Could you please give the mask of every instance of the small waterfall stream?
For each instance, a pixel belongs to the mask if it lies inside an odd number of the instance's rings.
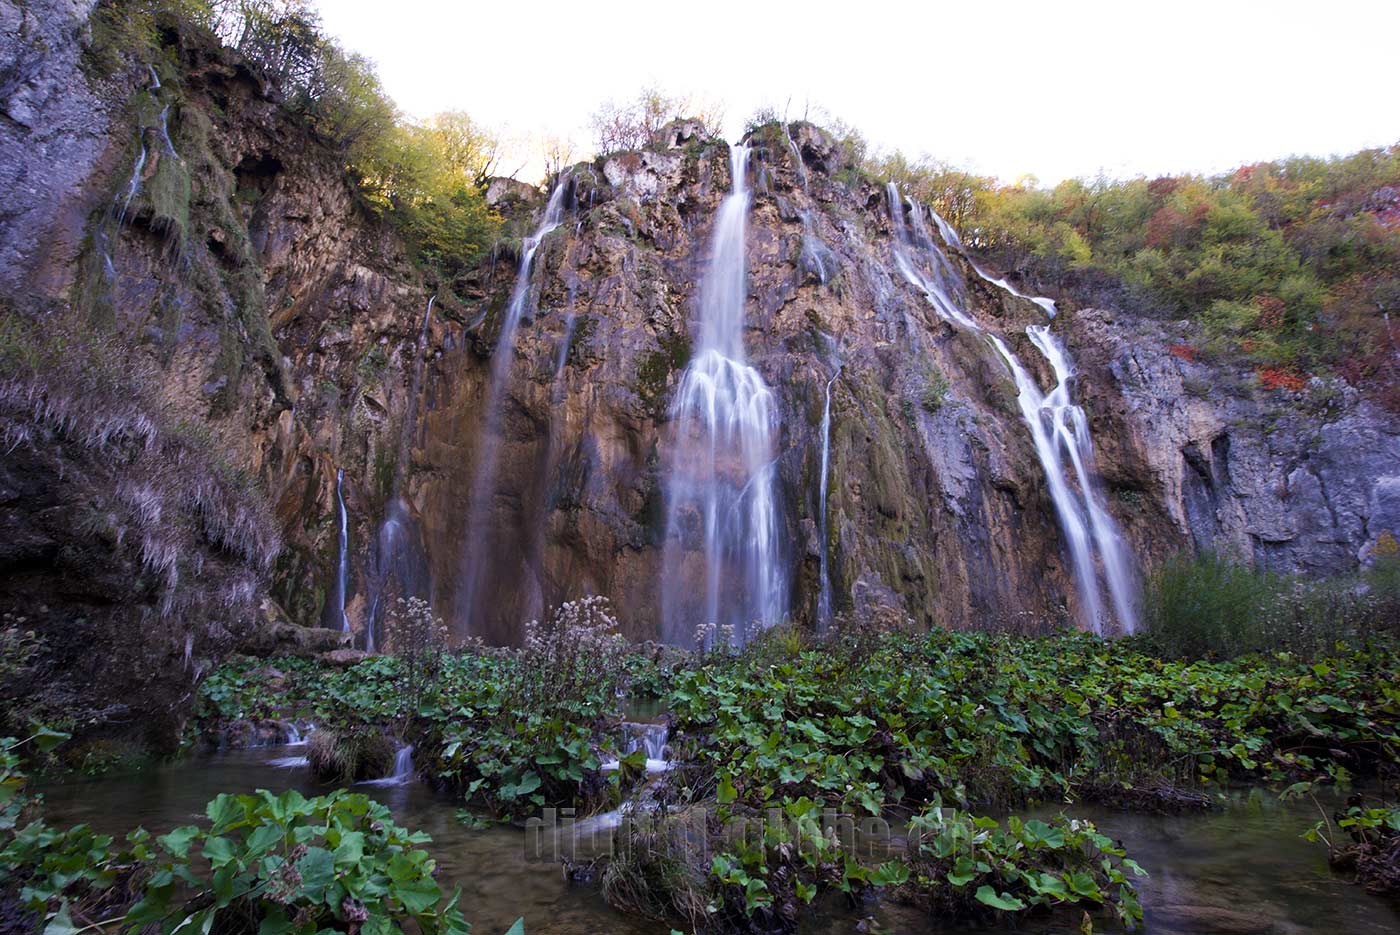
[[[1032,325],[1026,330],[1030,340],[1050,364],[1058,383],[1048,394],[1043,392],[1002,338],[985,330],[962,309],[963,285],[949,259],[929,235],[918,203],[910,203],[910,222],[905,219],[904,200],[892,182],[888,192],[896,265],[906,280],[921,290],[942,319],[986,337],[1009,367],[1018,390],[1018,406],[1029,429],[1068,548],[1085,623],[1096,633],[1104,633],[1106,620],[1102,599],[1100,565],[1119,629],[1131,634],[1137,627],[1131,560],[1121,537],[1094,484],[1092,443],[1084,411],[1072,402],[1069,384],[1074,371],[1067,354],[1046,325]],[[1053,318],[1055,311],[1054,301],[1025,296],[1002,279],[992,278],[968,258],[957,234],[936,211],[931,213],[944,242],[964,257],[983,280],[1020,298],[1035,302]],[[1067,453],[1076,483],[1073,489],[1068,482],[1064,457]]]
[[[766,628],[781,620],[786,607],[787,575],[782,561],[775,467],[778,420],[774,398],[757,370],[746,364],[743,339],[746,292],[746,233],[750,194],[746,179],[749,149],[737,144],[730,151],[732,188],[719,207],[714,228],[711,259],[700,289],[699,339],[695,355],[683,375],[671,411],[676,437],[667,487],[667,512],[662,584],[663,633],[668,642],[682,646],[693,643],[698,628],[711,624],[731,628],[737,642],[745,642],[751,626]]]
[[[818,528],[820,537],[819,552],[819,572],[820,578],[817,611],[817,623],[819,631],[824,631],[831,620],[833,603],[831,578],[829,569],[830,535],[828,504],[831,412],[831,395],[832,387],[841,374],[843,364],[837,359],[833,373],[825,384],[825,395],[821,427],[822,446],[820,468],[818,519]]]
[[[397,450],[392,485],[393,496],[386,505],[385,514],[376,536],[376,555],[374,593],[366,623],[366,651],[374,652],[376,630],[379,626],[384,603],[384,594],[393,575],[398,573],[400,586],[406,594],[411,591],[411,563],[409,535],[411,524],[411,514],[404,492],[404,482],[411,443],[418,426],[418,407],[426,356],[429,325],[436,298],[436,293],[427,302],[415,348],[416,360]]]
[[[362,781],[361,785],[389,786],[405,785],[414,779],[414,772],[412,758],[414,747],[410,744],[404,744],[399,747],[396,753],[391,775],[380,778]]]
[[[346,611],[346,594],[348,583],[349,560],[348,551],[348,516],[343,496],[343,469],[338,469],[336,480],[336,496],[339,519],[337,577],[337,599],[340,623],[342,632],[350,632],[350,627]]]
[[[530,298],[533,259],[543,239],[562,223],[572,185],[569,175],[561,175],[554,186],[539,224],[531,236],[523,240],[519,268],[511,296],[506,308],[495,347],[482,406],[483,414],[474,479],[469,496],[465,526],[465,550],[459,604],[467,633],[474,633],[481,588],[488,565],[491,504],[495,491],[499,454],[502,391],[514,357],[515,336]]]

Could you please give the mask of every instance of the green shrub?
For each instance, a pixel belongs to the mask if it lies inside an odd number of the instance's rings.
[[[1341,641],[1356,643],[1396,627],[1395,610],[1400,592],[1389,578],[1389,564],[1379,559],[1365,577],[1310,580],[1257,570],[1212,553],[1176,556],[1158,569],[1149,582],[1146,605],[1148,629],[1144,639],[1155,653],[1171,658],[1227,658],[1250,652],[1288,651],[1307,656],[1326,651]]]
[[[1269,638],[1269,616],[1283,586],[1280,578],[1208,552],[1198,555],[1181,555],[1169,560],[1154,573],[1149,584],[1146,604],[1147,642],[1158,654],[1173,658],[1229,657],[1266,646]]]
[[[19,904],[50,932],[72,932],[109,926],[128,931],[257,932],[308,935],[330,930],[375,933],[415,932],[419,935],[467,935],[469,928],[458,906],[460,893],[445,894],[434,878],[437,862],[420,846],[430,842],[428,835],[397,826],[388,808],[364,796],[340,790],[309,800],[295,790],[276,795],[263,790],[251,795],[221,794],[207,805],[208,827],[184,826],[155,838],[139,827],[127,835],[123,845],[82,825],[58,832],[37,818],[21,825],[24,814],[37,804],[25,794],[26,777],[19,767],[18,749],[31,741],[47,749],[65,736],[42,730],[24,741],[0,739],[0,886],[19,884]],[[510,933],[524,935],[519,920]]]
[[[396,825],[388,808],[364,796],[340,790],[308,800],[295,790],[275,796],[265,790],[253,795],[220,795],[207,805],[208,829],[186,825],[156,839],[155,847],[141,846],[152,868],[139,900],[128,912],[124,924],[135,927],[154,925],[166,935],[191,925],[195,931],[228,931],[231,926],[257,926],[260,931],[306,935],[361,925],[364,932],[403,932],[408,921],[423,935],[466,935],[469,929],[458,906],[459,894],[445,895],[434,878],[435,862],[421,846],[431,838]]]
[[[904,888],[918,901],[941,914],[967,914],[988,909],[1009,913],[1081,903],[1111,905],[1125,927],[1143,921],[1132,878],[1147,875],[1123,850],[1088,821],[1061,816],[1049,822],[1008,817],[1004,831],[997,820],[934,806],[911,818],[910,832],[917,842],[911,858],[912,876]]]

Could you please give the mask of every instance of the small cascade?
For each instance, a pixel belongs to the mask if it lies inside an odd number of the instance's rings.
[[[167,103],[162,109],[159,119],[159,129],[162,142],[167,153],[178,161],[182,161],[174,146],[169,134],[168,121],[169,104]]]
[[[466,633],[474,633],[481,587],[489,560],[489,516],[494,495],[499,454],[501,407],[500,397],[513,360],[515,335],[529,303],[532,280],[532,261],[543,239],[562,223],[572,185],[570,176],[562,175],[555,184],[538,227],[522,244],[520,264],[511,296],[505,311],[495,348],[482,406],[483,415],[475,474],[469,497],[465,527],[464,575],[460,590],[459,607],[465,618]]]
[[[1094,486],[1092,447],[1086,415],[1070,398],[1072,367],[1067,354],[1045,325],[1029,326],[1026,334],[1055,371],[1057,386],[1045,395],[1001,337],[987,332],[964,312],[955,296],[962,296],[962,283],[948,258],[928,234],[919,205],[911,205],[909,222],[905,220],[902,197],[892,182],[888,188],[896,264],[906,280],[920,289],[941,317],[961,327],[986,336],[1009,367],[1018,390],[1018,405],[1031,434],[1070,553],[1084,620],[1096,634],[1104,631],[1105,618],[1099,576],[1100,564],[1120,630],[1132,634],[1138,625],[1133,598],[1132,562],[1116,526]],[[944,243],[967,259],[958,234],[937,213],[931,212]],[[1004,282],[976,269],[985,280],[1029,300]],[[1065,454],[1075,475],[1077,490],[1067,482]],[[1053,316],[1054,304],[1050,299],[1032,300]]]
[[[144,127],[138,123],[137,132],[138,154],[129,180],[125,188],[125,196],[117,195],[121,202],[115,214],[118,224],[124,223],[131,204],[141,190],[142,178],[149,155],[145,141]],[[169,104],[162,109],[160,116],[160,129],[162,137],[171,154],[177,157],[167,129]],[[152,80],[149,89],[152,95],[162,87],[159,77],[153,66],[147,65]],[[106,262],[110,267],[110,256],[104,251]]]
[[[767,628],[780,621],[786,608],[787,578],[782,558],[781,531],[776,485],[778,417],[773,397],[757,370],[746,363],[743,342],[746,291],[746,230],[750,195],[746,181],[749,148],[738,144],[731,148],[732,189],[720,206],[715,222],[711,259],[700,289],[699,339],[696,352],[681,379],[671,411],[675,442],[667,488],[667,515],[661,588],[664,638],[672,644],[691,645],[699,628],[711,624],[731,629],[739,645],[746,641],[751,627]]]
[[[287,769],[294,769],[309,768],[310,765],[308,756],[286,756],[273,758],[267,761],[268,765],[273,767]]]
[[[804,209],[801,213],[803,232],[799,265],[801,269],[814,273],[822,285],[829,283],[835,268],[835,260],[829,248],[816,236],[810,211]]]
[[[350,632],[350,627],[345,608],[348,583],[349,562],[348,547],[348,516],[343,497],[343,469],[337,469],[336,496],[339,520],[337,576],[337,598],[340,624],[342,632]]]
[[[835,260],[829,248],[817,237],[810,209],[803,209],[800,215],[803,227],[799,268],[815,274],[822,285],[828,284],[835,269]],[[809,182],[801,152],[792,138],[787,123],[783,121],[782,126],[785,138],[793,157],[801,188],[805,192],[809,192]]]
[[[930,210],[944,241],[959,252],[981,279],[1001,289],[1018,298],[1032,302],[1042,308],[1051,319],[1057,315],[1057,309],[1054,301],[1045,297],[1030,296],[1020,292],[1005,279],[993,277],[982,269],[968,254],[956,230],[941,217],[937,211]]]
[[[887,187],[891,224],[894,237],[894,254],[897,268],[908,282],[921,290],[937,314],[943,319],[966,329],[979,332],[983,329],[962,311],[961,305],[955,298],[961,287],[947,259],[927,236],[917,209],[913,216],[921,221],[911,229],[905,218],[903,198],[892,181]],[[931,257],[932,263],[921,264],[917,261],[921,254]],[[923,242],[916,245],[914,236],[921,233]]]
[[[366,624],[366,652],[374,652],[375,637],[384,603],[384,594],[393,575],[397,572],[400,586],[404,593],[410,593],[411,561],[409,536],[411,513],[402,493],[412,439],[417,429],[418,406],[425,363],[429,327],[436,296],[432,295],[427,302],[415,348],[416,357],[403,425],[400,433],[391,489],[396,493],[389,501],[376,536],[374,594]]]
[[[414,777],[413,763],[412,761],[413,747],[410,743],[400,747],[396,753],[392,773],[388,776],[362,782],[361,785],[392,786],[403,785],[412,781]]]
[[[146,149],[143,135],[138,133],[139,150],[130,179],[126,188],[126,194],[117,215],[118,223],[124,223],[130,205],[140,190],[143,173],[148,154]]]
[[[566,316],[564,334],[560,342],[556,357],[554,372],[554,382],[557,383],[566,363],[577,321],[577,315],[569,312]]]
[[[826,383],[824,404],[821,425],[822,447],[820,467],[818,517],[818,529],[820,537],[819,554],[819,572],[820,578],[817,611],[818,631],[824,631],[830,622],[832,615],[832,586],[829,566],[830,536],[828,505],[831,411],[831,391],[842,370],[842,362],[838,359],[831,377]]]
[[[647,774],[663,773],[672,767],[668,757],[669,728],[663,723],[645,723],[623,722],[623,755],[630,755],[639,751],[644,751],[646,756],[645,770]],[[615,759],[604,762],[600,768],[604,771],[611,771],[620,768],[620,761]]]
[[[287,723],[287,739],[282,746],[304,746],[309,740],[311,735],[317,729],[314,723],[307,721],[298,721],[294,720]]]

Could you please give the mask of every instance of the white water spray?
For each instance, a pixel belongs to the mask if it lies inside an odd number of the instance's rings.
[[[700,338],[697,351],[682,378],[671,411],[676,436],[668,488],[662,588],[664,636],[673,644],[690,644],[698,627],[708,624],[731,627],[739,644],[747,640],[751,626],[767,628],[783,618],[788,580],[782,564],[775,467],[778,418],[772,394],[757,371],[746,363],[743,345],[744,311],[746,296],[746,229],[750,195],[746,180],[748,149],[740,144],[731,148],[732,189],[717,212],[710,264],[700,289]]]
[[[529,300],[531,289],[532,262],[543,238],[560,225],[564,217],[571,179],[564,174],[556,182],[539,225],[531,236],[523,241],[517,278],[498,335],[483,403],[483,416],[474,481],[470,492],[465,526],[466,544],[463,579],[458,603],[468,634],[474,631],[477,620],[480,591],[488,563],[491,503],[495,490],[499,453],[501,409],[500,396],[514,356],[515,336]]]

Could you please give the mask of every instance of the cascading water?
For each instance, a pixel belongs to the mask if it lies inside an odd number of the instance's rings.
[[[721,204],[716,218],[711,260],[700,289],[700,338],[696,352],[682,378],[671,411],[676,436],[667,491],[667,517],[661,586],[664,636],[674,644],[691,644],[699,628],[711,624],[732,629],[736,641],[745,642],[752,624],[765,629],[783,618],[788,583],[782,560],[775,468],[778,419],[772,394],[757,371],[746,363],[743,345],[743,322],[746,293],[746,229],[750,195],[746,180],[748,148],[739,144],[731,149],[732,191]]]
[[[830,622],[832,614],[832,587],[829,567],[830,537],[828,507],[831,395],[832,386],[841,374],[842,363],[837,359],[834,371],[825,386],[825,398],[821,424],[822,446],[819,488],[818,527],[820,536],[819,569],[820,576],[817,615],[818,630],[824,630]]]
[[[829,283],[835,266],[835,262],[830,250],[816,235],[814,224],[810,209],[803,209],[800,214],[803,226],[799,266],[802,270],[814,273],[822,285]],[[788,126],[784,121],[782,127],[786,141],[793,156],[794,164],[802,190],[806,193],[809,189],[808,177],[800,150],[791,136]]]
[[[556,383],[567,361],[573,335],[578,315],[571,313],[566,316],[565,331],[558,348],[554,370],[554,379]]]
[[[337,469],[336,495],[339,517],[338,552],[337,573],[337,595],[339,618],[342,632],[350,632],[350,627],[346,611],[346,594],[348,582],[349,559],[348,552],[348,516],[343,497],[343,469]]]
[[[1137,626],[1131,562],[1116,524],[1107,512],[1093,484],[1093,451],[1086,416],[1070,397],[1071,365],[1068,356],[1045,325],[1029,326],[1027,335],[1055,371],[1057,386],[1045,395],[1001,337],[987,332],[964,312],[953,296],[962,294],[962,285],[946,255],[927,233],[918,204],[911,205],[912,227],[904,220],[903,199],[892,182],[888,189],[896,264],[904,278],[922,291],[942,318],[988,338],[1010,369],[1018,389],[1018,405],[1030,431],[1069,550],[1085,622],[1096,632],[1103,632],[1105,623],[1098,569],[1100,563],[1120,630],[1132,634]],[[1003,280],[990,277],[967,258],[958,234],[935,212],[931,212],[944,242],[964,256],[982,279],[1021,298],[1031,300],[1054,316],[1054,302],[1022,295]],[[1077,491],[1067,481],[1063,454],[1068,454],[1077,484]],[[919,249],[929,254],[929,261],[921,266],[915,258]]]
[[[388,776],[377,779],[367,780],[361,784],[365,785],[390,786],[408,784],[414,777],[412,758],[414,746],[407,744],[399,747],[396,753],[392,773]]]
[[[131,203],[140,190],[142,175],[147,157],[147,152],[144,141],[144,137],[140,138],[138,155],[133,167],[133,171],[127,186],[125,197],[118,212],[118,223],[124,222]]]
[[[469,497],[465,528],[466,543],[459,606],[467,632],[471,633],[475,625],[481,585],[484,579],[489,555],[489,520],[491,501],[494,496],[499,455],[501,409],[500,396],[514,356],[514,339],[531,294],[532,262],[542,240],[564,220],[571,178],[565,174],[555,183],[539,226],[522,244],[520,263],[513,291],[505,311],[493,356],[483,403],[483,421],[480,432],[476,469]]]
[[[409,533],[411,518],[408,505],[404,498],[403,486],[411,441],[417,426],[417,414],[427,347],[428,331],[436,295],[429,298],[421,324],[416,349],[416,361],[396,456],[392,488],[395,494],[386,507],[385,515],[376,537],[376,558],[374,592],[366,625],[366,650],[372,652],[375,644],[375,633],[383,606],[383,597],[392,576],[397,572],[400,586],[404,594],[413,593],[413,562],[410,553]]]
[[[1131,560],[1116,523],[1106,509],[1093,484],[1096,476],[1092,441],[1085,411],[1071,401],[1070,382],[1074,374],[1073,365],[1066,351],[1047,326],[1040,325],[1027,328],[1028,337],[1051,365],[1057,382],[1055,387],[1045,398],[1041,411],[1047,414],[1064,451],[1069,457],[1076,476],[1091,532],[1118,621],[1125,632],[1132,633],[1137,629],[1137,610],[1134,599],[1135,589]]]
[[[1056,317],[1057,309],[1054,301],[1048,298],[1027,295],[1019,291],[1004,278],[996,278],[987,273],[968,255],[960,237],[953,227],[935,211],[931,210],[932,215],[945,242],[950,246],[959,251],[979,277],[1018,298],[1030,301],[1043,309],[1050,318]]]
[[[652,774],[664,772],[671,768],[668,753],[669,730],[665,724],[657,723],[641,723],[623,722],[622,727],[624,733],[623,754],[628,755],[641,751],[646,754],[645,773]],[[600,768],[605,772],[620,768],[620,760],[610,760],[603,763]]]

